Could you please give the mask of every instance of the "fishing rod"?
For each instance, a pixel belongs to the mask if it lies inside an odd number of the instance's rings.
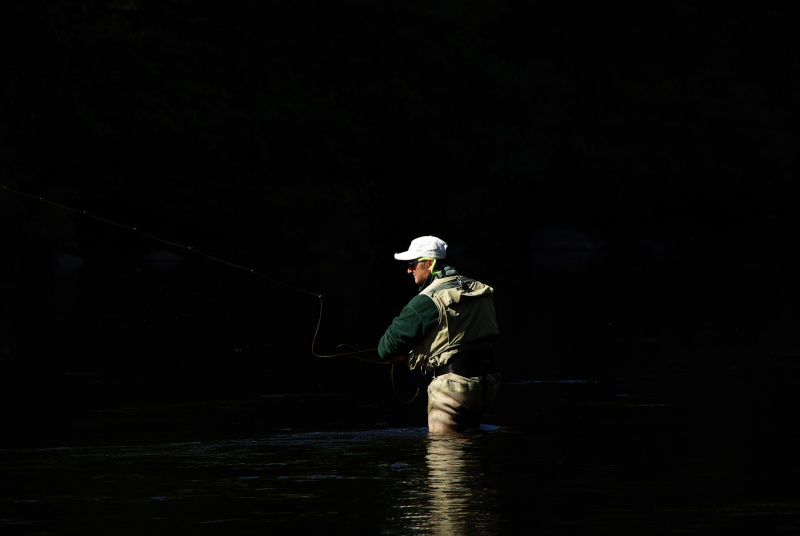
[[[318,318],[311,343],[311,352],[315,357],[324,358],[330,358],[348,356],[372,363],[385,365],[394,364],[386,361],[366,358],[362,354],[375,352],[378,348],[345,351],[332,354],[320,354],[315,349],[316,343],[323,317],[323,294],[306,289],[269,276],[253,268],[246,267],[216,256],[192,246],[169,240],[144,231],[138,227],[126,225],[97,215],[38,196],[33,195],[7,186],[1,186],[4,191],[35,200],[65,210],[80,214],[107,224],[128,230],[173,247],[183,249],[203,256],[211,260],[249,273],[267,280],[274,284],[279,285],[294,291],[317,297],[319,301],[319,309]],[[349,345],[340,344],[335,348],[340,349]]]

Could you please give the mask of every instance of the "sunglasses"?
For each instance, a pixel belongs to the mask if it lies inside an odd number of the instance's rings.
[[[408,264],[409,269],[414,270],[419,262],[420,262],[424,259],[417,259],[419,260],[409,261]]]

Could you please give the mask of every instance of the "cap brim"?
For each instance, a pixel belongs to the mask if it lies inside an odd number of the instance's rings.
[[[415,260],[419,257],[417,253],[406,251],[407,252],[395,253],[393,257],[397,260],[406,261]]]

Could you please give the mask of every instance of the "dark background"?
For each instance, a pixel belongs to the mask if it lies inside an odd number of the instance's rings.
[[[0,348],[5,385],[32,404],[40,394],[88,387],[64,374],[138,377],[134,390],[216,391],[315,385],[388,392],[386,369],[348,357],[316,356],[374,347],[385,326],[417,289],[392,256],[418,235],[434,234],[448,241],[452,265],[496,287],[508,378],[588,378],[641,393],[676,392],[669,375],[689,369],[703,372],[682,382],[692,393],[719,394],[690,386],[725,383],[728,397],[757,392],[759,408],[774,408],[793,399],[786,379],[796,372],[797,172],[799,56],[788,39],[795,30],[783,2],[676,2],[380,1],[205,2],[179,0],[100,2],[38,0],[6,2],[2,10],[2,93],[0,101],[0,278],[3,306]],[[153,252],[167,263],[148,263]]]

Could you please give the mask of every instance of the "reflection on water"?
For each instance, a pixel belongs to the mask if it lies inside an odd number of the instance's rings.
[[[396,481],[397,502],[393,506],[397,514],[391,518],[396,530],[399,526],[415,533],[428,534],[495,534],[498,526],[497,510],[499,490],[488,473],[491,454],[483,440],[485,434],[495,431],[496,427],[483,425],[479,435],[467,436],[433,435],[426,434],[420,444],[420,464],[407,472],[406,478]]]
[[[487,474],[488,454],[483,447],[479,437],[459,437],[432,435],[427,439],[427,494],[430,507],[430,526],[435,534],[465,534],[476,533],[480,534],[495,533],[497,526],[497,501],[498,489],[492,488],[490,479]]]

